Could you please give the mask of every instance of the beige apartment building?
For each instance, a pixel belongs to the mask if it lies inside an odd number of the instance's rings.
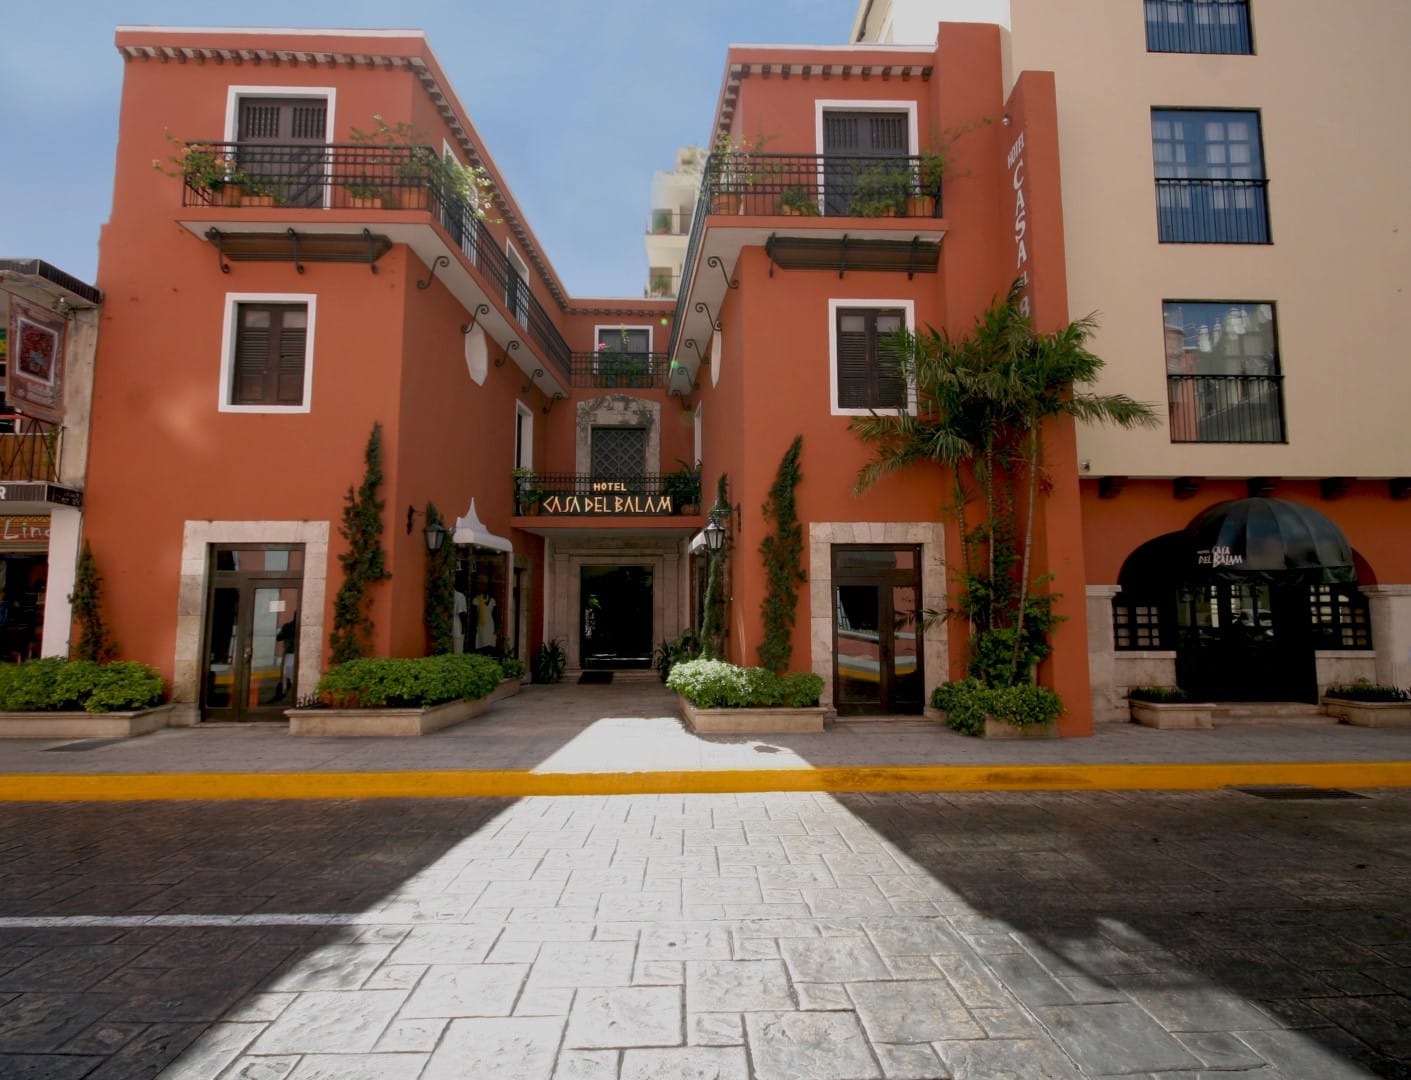
[[[1095,719],[1125,719],[1125,691],[1133,685],[1174,684],[1215,700],[1312,701],[1329,684],[1359,678],[1411,685],[1411,375],[1401,334],[1411,312],[1411,246],[1402,218],[1411,153],[1404,110],[1411,88],[1403,58],[1411,41],[1411,7],[1400,0],[1362,0],[1354,8],[1310,0],[861,0],[849,40],[903,46],[929,43],[954,20],[1000,25],[1006,94],[1023,72],[1053,72],[1057,103],[1064,259],[1069,316],[1099,315],[1094,349],[1107,363],[1100,388],[1157,405],[1166,423],[1144,432],[1082,427],[1077,436]],[[1035,225],[1023,203],[1023,132],[1014,132],[1016,270],[1023,273],[1022,233]]]

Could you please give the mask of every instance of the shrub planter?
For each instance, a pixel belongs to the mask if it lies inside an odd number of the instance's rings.
[[[1213,728],[1212,713],[1214,707],[1211,703],[1189,702],[1162,703],[1134,700],[1128,700],[1132,722],[1145,726],[1164,730],[1185,729],[1209,729]]]
[[[25,711],[19,712],[0,712],[0,737],[7,738],[81,739],[86,738],[125,738],[143,735],[167,726],[174,705],[168,703],[157,707],[133,711],[94,713],[84,711],[66,712]]]
[[[1356,726],[1373,727],[1411,727],[1411,702],[1379,702],[1357,701],[1326,696],[1321,699],[1322,711],[1327,715],[1337,717],[1340,722]]]
[[[486,697],[472,700],[463,699],[423,708],[292,709],[284,711],[290,722],[289,734],[296,736],[380,737],[422,736],[463,722],[486,713],[499,701],[517,694],[520,689],[519,679],[505,679]]]
[[[738,708],[697,708],[684,698],[678,696],[682,712],[691,729],[698,734],[785,734],[822,732],[825,728],[825,720],[828,710],[824,707],[800,708],[772,707]]]

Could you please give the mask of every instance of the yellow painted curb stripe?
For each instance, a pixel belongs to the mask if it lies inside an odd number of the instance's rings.
[[[519,770],[485,771],[306,772],[123,774],[17,774],[0,777],[0,801],[91,801],[479,797],[795,791],[840,792],[936,791],[1207,790],[1246,785],[1299,785],[1352,788],[1411,787],[1411,761],[1342,762],[824,767],[791,769],[598,773],[540,773]]]

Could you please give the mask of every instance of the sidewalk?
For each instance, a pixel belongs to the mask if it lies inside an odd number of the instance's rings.
[[[923,719],[837,721],[824,733],[770,736],[696,736],[677,717],[675,697],[654,684],[529,686],[481,717],[422,738],[294,738],[275,725],[216,725],[166,730],[130,740],[0,740],[0,800],[187,798],[260,798],[570,794],[745,791],[1210,789],[1228,786],[1287,784],[1346,787],[1411,786],[1411,731],[1300,723],[1241,724],[1204,731],[1157,731],[1126,724],[1100,725],[1092,738],[994,742],[965,737]]]

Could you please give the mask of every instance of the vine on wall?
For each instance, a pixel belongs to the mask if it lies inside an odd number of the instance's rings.
[[[102,582],[89,544],[85,540],[77,566],[73,593],[68,597],[72,607],[72,617],[78,631],[78,636],[72,650],[72,658],[103,663],[113,659],[117,652],[116,644],[112,639],[102,614]]]
[[[802,478],[799,468],[802,440],[799,434],[793,441],[781,460],[776,477],[763,508],[765,519],[774,523],[773,531],[766,535],[760,545],[767,581],[767,591],[763,606],[764,636],[758,648],[760,666],[781,674],[787,671],[792,657],[792,634],[796,620],[798,586],[808,581],[803,565],[803,537],[796,511],[795,490]]]
[[[368,655],[372,647],[373,623],[370,611],[370,590],[372,586],[391,577],[381,540],[383,528],[382,516],[385,505],[379,494],[383,480],[381,422],[374,422],[365,450],[365,474],[357,491],[350,485],[345,497],[340,533],[348,543],[348,550],[338,557],[345,577],[335,599],[333,625],[330,641],[333,663],[337,664]]]
[[[701,655],[710,659],[723,659],[726,622],[726,585],[732,542],[732,537],[728,527],[721,551],[710,556],[701,633]],[[716,507],[728,507],[727,475],[723,473],[718,477]]]
[[[437,551],[428,553],[425,568],[425,619],[430,655],[444,655],[454,653],[454,643],[456,549],[447,533]],[[425,513],[427,529],[445,524],[433,502],[427,501]]]

